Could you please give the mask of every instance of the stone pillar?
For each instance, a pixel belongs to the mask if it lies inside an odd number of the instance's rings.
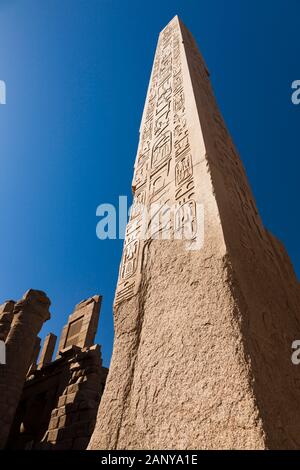
[[[15,302],[11,300],[6,302],[0,306],[0,341],[5,341],[9,332],[13,318],[13,311],[15,303]]]
[[[49,307],[51,302],[43,292],[35,290],[30,290],[23,296],[22,300],[16,303],[14,309],[14,321],[6,340],[6,354],[7,360],[5,365],[0,366],[0,419],[1,423],[0,430],[0,449],[4,448],[8,437],[18,403],[20,398],[34,348],[36,337],[44,322],[50,318]]]
[[[263,227],[245,172],[214,98],[206,66],[191,35],[176,16],[160,34],[140,130],[140,137],[133,179],[134,202],[125,238],[114,307],[115,341],[108,379],[100,405],[96,427],[90,443],[90,449],[275,449],[300,447],[300,369],[291,363],[291,346],[299,330],[300,318],[300,296],[299,285],[285,250]]]
[[[37,337],[35,343],[34,350],[33,348],[32,358],[31,358],[29,367],[27,375],[28,375],[37,369],[37,360],[40,352],[41,346],[41,338],[39,337]]]
[[[55,347],[57,338],[57,336],[52,333],[49,333],[46,337],[44,341],[38,366],[38,369],[40,369],[51,362]]]
[[[76,305],[74,312],[69,316],[67,325],[65,325],[62,331],[57,352],[57,358],[60,357],[60,353],[71,346],[77,346],[83,348],[92,346],[94,342],[99,320],[102,297],[98,295],[97,295],[85,300]]]

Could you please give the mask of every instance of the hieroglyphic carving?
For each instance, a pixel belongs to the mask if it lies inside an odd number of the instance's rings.
[[[172,139],[171,132],[167,131],[155,142],[152,153],[152,160],[151,164],[153,168],[157,167],[170,157],[172,148]]]
[[[175,195],[175,199],[176,201],[180,200],[185,197],[189,198],[191,196],[194,194],[194,187],[195,189],[193,178],[189,178],[188,180],[183,182],[181,186],[176,189]]]
[[[180,138],[185,135],[187,129],[186,120],[185,114],[181,113],[176,113],[174,116],[174,136],[175,142],[182,139]]]
[[[183,79],[181,71],[179,71],[175,76],[174,74],[174,78],[173,82],[174,86],[174,91],[178,91],[182,86],[183,82]]]
[[[160,103],[162,99],[167,100],[171,97],[172,91],[172,86],[171,77],[168,77],[158,88],[158,104]]]
[[[171,99],[167,99],[164,95],[163,97],[157,105],[156,110],[156,114],[157,116],[161,116],[162,114],[167,113],[170,111],[171,105]]]
[[[184,153],[185,151],[189,149],[189,142],[188,133],[186,130],[186,132],[179,136],[175,142],[174,146],[175,150],[175,157],[177,157]]]
[[[183,90],[180,90],[175,94],[174,99],[174,112],[176,113],[184,108],[184,94]]]
[[[197,225],[196,202],[192,199],[191,199],[181,204],[179,202],[175,215],[175,226],[174,228],[175,236],[181,239],[184,238],[192,239],[196,235],[197,229]]]
[[[132,281],[126,281],[121,284],[119,280],[119,285],[116,294],[115,299],[115,303],[117,304],[127,299],[131,298],[134,294],[135,282],[131,280]]]
[[[173,82],[174,96],[173,107],[174,115],[173,119],[174,127],[174,144],[175,166],[175,198],[177,206],[175,217],[174,236],[177,237],[188,233],[191,238],[196,234],[197,221],[197,217],[195,197],[195,188],[193,176],[193,160],[189,140],[189,135],[187,126],[185,96],[183,86],[183,82],[182,67],[180,57],[180,36],[174,37],[173,54],[174,63],[173,68]]]
[[[128,223],[126,231],[126,236],[124,246],[120,272],[120,276],[121,280],[127,279],[133,276],[136,271],[138,262],[138,258],[140,242],[140,231],[141,227],[138,221],[134,221]]]
[[[136,167],[133,185],[134,189],[136,189],[145,183],[147,179],[148,163],[146,160]]]
[[[135,193],[133,204],[132,204],[130,216],[132,219],[141,215],[143,210],[144,210],[146,201],[146,191],[147,190],[143,189]]]
[[[162,32],[159,39],[153,67],[141,129],[141,133],[134,173],[133,188],[135,193],[130,215],[130,221],[127,228],[116,296],[117,303],[132,296],[137,290],[141,257],[145,240],[139,238],[142,223],[143,209],[151,213],[151,207],[162,207],[159,218],[155,215],[157,222],[155,226],[155,233],[161,233],[172,230],[178,233],[189,225],[191,234],[195,232],[196,217],[195,200],[195,187],[193,177],[193,157],[190,146],[186,114],[185,94],[181,60],[182,38],[178,22],[174,21],[167,26]],[[167,212],[167,207],[175,204],[174,222],[170,223],[163,222],[161,216]]]
[[[149,160],[150,154],[150,150],[146,148],[142,148],[140,152],[138,152],[136,164],[137,168],[138,167],[144,164]]]
[[[163,191],[166,187],[168,183],[169,178],[170,166],[170,161],[168,161],[160,170],[156,172],[151,176],[150,183],[149,193],[150,199],[150,203],[152,203],[162,198]]]
[[[254,256],[253,253],[251,238],[253,234],[253,229],[257,232],[261,240],[264,241],[264,234],[261,227],[261,222],[249,191],[244,170],[228,133],[222,117],[217,108],[208,118],[209,125],[213,126],[214,130],[214,146],[215,154],[211,160],[211,164],[216,165],[222,171],[224,179],[230,199],[231,209],[235,214],[240,234],[240,243],[245,250],[249,257]]]
[[[148,107],[146,113],[146,118],[147,120],[151,118],[153,114],[155,107],[155,96],[153,99],[149,101]]]
[[[132,276],[135,272],[137,267],[137,261],[139,245],[139,240],[134,240],[126,245],[124,248],[123,258],[121,272],[121,279],[125,279]]]
[[[181,73],[181,65],[179,61],[178,60],[174,62],[173,67],[173,76],[176,77],[174,76],[178,77]]]
[[[163,202],[160,200],[156,203],[151,205],[151,208],[148,221],[147,232],[147,238],[156,239],[170,239],[172,235],[173,224],[172,215],[172,208],[169,200],[167,196]]]
[[[170,108],[168,107],[163,113],[158,116],[155,122],[155,125],[154,134],[156,137],[160,135],[165,130],[166,130],[169,125],[170,121]]]
[[[163,56],[161,62],[160,74],[159,79],[160,83],[164,82],[171,74],[172,72],[172,55],[171,53]]]
[[[172,40],[173,27],[172,24],[169,24],[162,32],[161,37],[162,35],[162,44],[163,48],[167,49]]]
[[[142,137],[142,142],[149,140],[151,140],[152,134],[153,119],[152,118],[147,121],[146,122],[144,126]]]
[[[192,163],[192,159],[190,154],[188,154],[178,159],[180,160],[176,163],[175,170],[175,177],[176,185],[179,186],[180,184],[191,176],[192,176],[193,170]]]

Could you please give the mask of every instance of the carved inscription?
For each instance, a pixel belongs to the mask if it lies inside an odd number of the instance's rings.
[[[172,148],[172,141],[171,132],[167,131],[156,141],[153,148],[152,159],[152,167],[155,167],[154,168],[158,166],[170,157]]]
[[[192,176],[192,162],[191,155],[187,154],[187,155],[180,158],[178,162],[176,164],[175,169],[176,185],[178,186],[184,181],[187,179]]]
[[[181,53],[183,49],[181,32],[178,23],[175,19],[161,33],[158,44],[154,62],[147,100],[140,132],[140,139],[135,166],[133,185],[135,193],[125,240],[115,301],[118,303],[133,296],[137,292],[141,271],[141,261],[145,240],[140,237],[143,224],[144,209],[150,214],[151,235],[172,232],[175,237],[184,231],[194,235],[197,221],[194,178],[193,173],[193,157],[190,145],[186,114],[186,107],[181,58]],[[174,212],[174,219],[170,222],[169,211]],[[155,208],[155,215],[150,211]],[[152,220],[156,221],[153,229]],[[147,229],[146,239],[150,230]]]

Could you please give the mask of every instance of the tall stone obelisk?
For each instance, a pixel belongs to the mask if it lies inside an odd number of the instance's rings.
[[[127,230],[114,306],[115,338],[113,355],[106,388],[100,406],[97,424],[90,445],[91,449],[233,449],[300,448],[300,369],[291,362],[291,345],[300,333],[300,298],[299,285],[284,248],[262,225],[244,170],[216,104],[210,84],[208,71],[191,35],[176,16],[160,34],[140,130],[140,138],[133,180],[134,204]],[[144,213],[142,207],[158,206],[175,208],[175,218],[168,224],[162,223],[156,213],[156,234],[172,233],[172,240],[151,236],[141,237]],[[189,224],[190,241],[181,240],[175,235]],[[187,207],[190,217],[183,216]]]

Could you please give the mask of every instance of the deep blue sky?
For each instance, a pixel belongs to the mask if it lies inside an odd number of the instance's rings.
[[[102,344],[104,363],[109,364],[113,338],[112,303],[123,241],[101,241],[96,238],[96,207],[104,202],[117,204],[119,195],[130,195],[130,187],[138,137],[138,131],[158,33],[175,14],[179,15],[193,34],[206,60],[219,104],[247,171],[264,224],[285,243],[298,274],[300,273],[299,222],[299,137],[300,107],[291,104],[291,82],[300,78],[299,43],[300,19],[300,0],[153,0],[149,2],[132,0],[0,0],[0,78],[7,84],[7,104],[0,107],[0,162],[0,303],[8,298],[19,299],[29,287],[45,290],[52,300],[52,319],[43,327],[42,335],[50,330],[59,333],[74,305],[84,298],[99,293],[105,296],[97,340]]]

